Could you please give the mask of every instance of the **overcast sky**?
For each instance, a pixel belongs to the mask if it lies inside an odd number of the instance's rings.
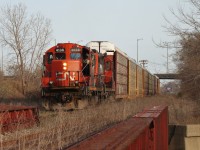
[[[12,4],[23,2],[27,7],[28,12],[33,13],[40,12],[44,16],[50,19],[52,23],[53,33],[53,38],[58,42],[77,42],[84,45],[92,40],[100,40],[113,42],[116,46],[133,58],[136,59],[137,55],[137,39],[142,38],[144,39],[139,42],[139,60],[144,59],[149,60],[148,68],[152,73],[165,72],[166,70],[166,59],[167,49],[157,48],[152,41],[153,38],[156,42],[163,41],[171,41],[175,38],[167,35],[168,34],[162,26],[166,24],[163,15],[164,15],[173,20],[170,14],[169,8],[176,8],[180,3],[186,7],[187,7],[188,3],[178,0],[97,0],[34,0],[0,0],[0,7],[7,3]],[[174,68],[172,62],[170,62],[170,69]],[[54,40],[49,47],[54,46],[55,40]],[[174,50],[172,49],[168,51],[171,54]]]

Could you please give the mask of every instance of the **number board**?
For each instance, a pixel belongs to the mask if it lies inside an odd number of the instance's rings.
[[[65,49],[63,48],[57,48],[56,47],[55,52],[65,52]]]
[[[76,47],[74,48],[73,49],[72,47],[71,52],[80,52],[82,50],[80,48]]]

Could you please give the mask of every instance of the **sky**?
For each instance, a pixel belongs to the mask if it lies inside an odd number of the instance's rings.
[[[153,73],[165,73],[166,71],[167,52],[166,48],[158,48],[153,42],[153,40],[157,42],[171,42],[175,37],[170,36],[163,27],[167,24],[163,16],[164,15],[173,22],[176,21],[171,15],[169,9],[172,8],[176,9],[179,4],[184,5],[186,8],[188,4],[185,0],[126,0],[74,0],[42,0],[38,1],[34,0],[0,0],[0,7],[1,7],[8,3],[12,5],[21,2],[25,4],[29,13],[36,13],[40,12],[42,15],[51,20],[53,32],[52,36],[53,38],[49,48],[55,44],[55,40],[58,43],[62,43],[70,41],[84,45],[91,41],[110,41],[132,58],[136,60],[137,58],[137,39],[143,39],[138,42],[138,50],[139,60],[148,60],[147,68]],[[173,65],[171,54],[176,50],[172,49],[169,49],[169,67],[170,73],[176,67]]]

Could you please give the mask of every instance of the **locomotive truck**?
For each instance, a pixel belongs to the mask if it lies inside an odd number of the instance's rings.
[[[54,109],[54,106],[59,105],[64,106],[70,108],[79,108],[80,102],[86,101],[90,104],[91,102],[98,103],[106,99],[110,96],[112,96],[117,99],[128,98],[132,99],[139,96],[154,95],[159,93],[159,79],[144,68],[143,68],[113,44],[107,41],[91,41],[85,46],[80,45],[75,43],[59,43],[46,51],[43,57],[43,69],[41,89],[43,100],[42,104],[45,109]]]

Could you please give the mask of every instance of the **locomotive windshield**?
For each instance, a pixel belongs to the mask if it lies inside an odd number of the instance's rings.
[[[81,58],[81,52],[80,54],[81,50],[79,47],[74,47],[72,48],[71,48],[70,52],[71,50],[70,58],[76,60]]]
[[[70,58],[76,60],[81,58],[81,54],[79,53],[71,53],[70,56]]]
[[[61,60],[66,59],[66,57],[65,53],[57,53],[56,52],[55,57],[57,60]]]

